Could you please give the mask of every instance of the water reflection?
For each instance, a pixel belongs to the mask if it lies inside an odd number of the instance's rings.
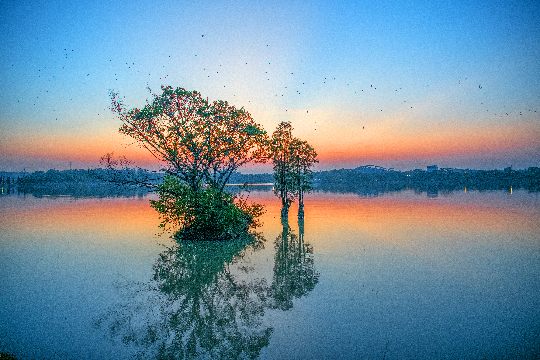
[[[251,359],[258,355],[262,347],[267,345],[273,328],[261,325],[267,298],[265,280],[257,279],[249,282],[240,279],[231,274],[229,267],[235,258],[241,258],[248,247],[254,250],[261,248],[265,239],[259,234],[246,234],[244,237],[230,242],[202,242],[180,241],[178,245],[163,252],[156,264],[154,278],[160,291],[167,296],[168,303],[167,326],[164,333],[155,338],[168,339],[167,345],[163,339],[159,350],[159,357],[170,358],[197,358],[201,353],[209,355],[213,358],[238,358],[242,355]]]
[[[112,309],[107,315],[99,319],[97,324],[107,326],[112,337],[121,339],[125,343],[134,345],[139,349],[139,358],[197,358],[204,356],[217,359],[224,358],[254,358],[258,356],[260,349],[268,344],[273,328],[262,325],[262,317],[267,306],[267,288],[264,279],[246,280],[230,271],[230,266],[241,260],[247,251],[256,251],[264,247],[264,239],[261,234],[248,233],[234,241],[222,242],[202,241],[198,242],[179,240],[177,244],[163,251],[154,265],[154,276],[150,283],[131,287],[129,296],[124,298],[125,304]]]
[[[183,239],[161,252],[154,266],[153,280],[148,283],[119,286],[124,292],[122,305],[116,306],[96,321],[96,326],[107,328],[111,337],[137,349],[137,357],[162,359],[195,358],[229,359],[258,357],[262,348],[268,345],[273,329],[262,320],[267,309],[278,309],[287,310],[293,307],[292,300],[305,295],[313,289],[318,280],[318,275],[313,268],[313,248],[301,240],[288,228],[277,238],[273,282],[269,287],[265,278],[253,275],[254,267],[246,266],[252,254],[263,249],[266,241],[262,234],[251,232],[231,241],[191,241]]]
[[[293,233],[286,218],[282,217],[283,232],[276,239],[274,244],[275,252],[275,261],[273,279],[271,287],[271,292],[274,302],[274,307],[283,310],[287,310],[293,307],[293,299],[302,297],[313,290],[319,279],[319,274],[314,270],[313,248],[310,243],[304,243],[304,219],[299,217],[299,236]]]
[[[251,200],[266,204],[268,212],[263,215],[264,247],[249,242],[224,248],[206,248],[185,242],[157,248],[154,241],[159,219],[147,200],[117,199],[24,198],[16,194],[0,197],[0,271],[3,280],[0,295],[0,337],[3,348],[21,359],[71,359],[98,358],[103,359],[196,357],[188,351],[198,351],[198,357],[256,357],[259,350],[261,359],[302,358],[314,353],[320,358],[374,358],[493,358],[533,358],[538,351],[540,269],[538,260],[540,227],[539,194],[513,188],[513,192],[462,190],[450,193],[440,190],[437,199],[428,199],[425,192],[405,191],[366,199],[358,195],[317,192],[306,198],[305,229],[292,213],[290,227],[284,227],[279,218],[281,204],[271,192],[253,192]],[[322,269],[320,279],[310,275],[309,258],[316,257],[316,269]],[[252,336],[256,339],[240,353],[231,348]],[[294,311],[282,311],[294,304]],[[98,328],[88,328],[97,320]],[[317,291],[309,292],[314,283]]]

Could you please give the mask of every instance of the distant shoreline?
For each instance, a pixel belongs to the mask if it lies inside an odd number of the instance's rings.
[[[384,170],[380,168],[361,168],[314,172],[312,186],[315,191],[335,192],[342,193],[375,194],[408,190],[427,192],[432,194],[460,190],[503,190],[508,191],[523,189],[533,192],[540,192],[540,168],[532,167],[525,170],[514,170],[510,168],[503,170],[462,170],[448,169],[416,170],[405,172]],[[19,178],[10,177],[0,171],[0,184],[3,194],[17,193],[30,194],[38,197],[51,196],[96,197],[140,197],[153,192],[165,174],[136,170],[109,172],[97,169],[97,174],[89,170],[50,170],[46,172],[35,172]],[[230,191],[254,190],[269,191],[273,184],[273,174],[242,174],[237,172],[231,176],[229,186]]]

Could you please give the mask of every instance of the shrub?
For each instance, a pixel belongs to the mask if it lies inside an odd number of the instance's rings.
[[[151,201],[153,208],[161,214],[162,223],[159,225],[165,229],[178,227],[183,237],[199,238],[205,240],[214,239],[219,240],[234,237],[248,230],[250,226],[256,226],[257,222],[253,220],[263,213],[262,205],[254,204],[250,205],[241,197],[236,197],[228,193],[221,192],[212,187],[204,187],[198,190],[194,190],[177,177],[173,176],[165,176],[163,183],[158,186],[159,200]]]

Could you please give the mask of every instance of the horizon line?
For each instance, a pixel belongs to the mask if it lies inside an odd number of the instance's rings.
[[[403,170],[396,170],[392,167],[387,168],[376,165],[364,165],[353,168],[337,168],[325,170],[314,170],[313,173],[340,170],[354,170],[362,168],[384,171],[405,172],[418,170],[427,171],[429,167],[436,166],[437,168],[431,171],[445,170],[443,169],[460,170],[485,171],[492,171],[496,170],[503,171],[507,169],[510,169],[514,171],[527,170],[533,168],[538,168],[538,166],[531,166],[519,168],[515,168],[511,165],[505,168],[500,169],[498,168],[486,169],[486,170],[471,168],[439,167],[436,165],[430,165],[424,168],[426,169],[418,168]],[[0,170],[0,173],[23,173],[46,172],[51,170],[58,171],[84,171],[100,169],[105,169],[100,167],[95,167],[93,168],[89,167],[87,168],[79,168],[59,170],[55,168],[51,168],[47,170],[42,170],[26,171],[24,168],[23,171],[12,171]],[[136,167],[132,168],[126,168],[134,170],[140,169],[156,173],[166,173],[166,171],[156,170],[151,170],[141,167]],[[236,169],[235,172],[245,175],[253,175],[272,174],[272,172],[256,173],[243,173]],[[125,169],[117,169],[120,170],[127,170]]]

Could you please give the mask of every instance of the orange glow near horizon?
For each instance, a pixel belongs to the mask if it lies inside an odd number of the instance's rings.
[[[425,255],[444,250],[444,245],[447,241],[458,242],[467,234],[466,238],[475,239],[475,246],[491,239],[490,234],[515,233],[518,229],[525,239],[534,239],[540,230],[538,212],[533,209],[517,207],[511,204],[505,206],[505,200],[478,204],[473,201],[457,202],[414,196],[397,197],[363,198],[353,194],[314,193],[307,196],[305,203],[305,240],[313,244],[319,254],[332,252],[335,247],[345,247],[351,249],[367,246],[390,246]],[[73,236],[80,233],[95,234],[96,238],[117,239],[147,243],[168,242],[170,234],[165,233],[160,241],[157,235],[162,233],[159,227],[159,215],[150,205],[148,199],[76,199],[55,200],[35,199],[36,206],[29,202],[30,208],[13,208],[6,212],[2,222],[7,232],[28,232],[39,238],[54,231],[54,235]],[[262,217],[263,226],[255,231],[262,231],[267,241],[271,241],[282,232],[280,214],[281,202],[270,192],[253,191],[247,200],[265,205],[266,212]],[[289,211],[289,223],[294,232],[299,232],[296,216],[298,206],[295,202]],[[510,238],[503,241],[521,241],[518,239]],[[474,197],[474,192],[466,195]],[[343,243],[341,239],[350,239]]]
[[[68,197],[66,202],[62,199],[52,200],[46,204],[43,200],[38,200],[41,204],[40,208],[22,209],[17,209],[6,212],[6,217],[3,221],[10,224],[9,231],[25,231],[32,230],[32,233],[47,233],[48,231],[63,232],[67,234],[74,234],[81,233],[106,235],[106,237],[133,236],[144,233],[151,234],[161,232],[158,228],[159,223],[158,214],[151,206],[147,199],[139,200],[122,198],[118,199],[86,199],[74,200]]]
[[[430,158],[454,156],[480,156],[490,151],[500,151],[532,147],[536,146],[537,140],[539,135],[533,126],[493,126],[487,127],[478,126],[474,127],[467,127],[462,130],[451,130],[404,132],[399,134],[394,130],[388,128],[368,130],[360,128],[343,129],[337,128],[325,132],[328,136],[314,138],[313,144],[319,155],[319,162],[334,162],[338,160],[352,161],[362,159],[396,160]],[[327,133],[332,130],[332,134]]]
[[[361,162],[410,160],[462,156],[481,158],[490,153],[520,151],[533,154],[537,145],[537,140],[540,135],[532,124],[510,125],[461,125],[413,129],[410,125],[403,125],[403,121],[384,120],[378,124],[364,127],[348,124],[351,126],[333,126],[330,121],[319,125],[317,131],[308,129],[306,125],[295,126],[294,135],[308,141],[317,151],[320,164],[324,164],[345,163],[357,164]],[[58,133],[54,134],[44,133],[39,135],[21,137],[13,136],[2,143],[1,150],[5,158],[22,159],[44,159],[58,161],[78,161],[98,165],[100,157],[109,152],[114,152],[115,156],[124,156],[133,161],[136,166],[149,167],[162,165],[148,151],[137,144],[130,138],[110,129],[100,132],[96,130],[78,135]]]
[[[486,234],[507,232],[511,229],[516,229],[532,238],[540,231],[537,212],[518,209],[510,207],[506,208],[499,203],[492,205],[488,203],[477,204],[473,202],[465,203],[446,202],[442,199],[429,199],[415,196],[409,199],[391,198],[364,198],[351,194],[318,193],[306,196],[305,205],[305,239],[313,244],[319,253],[331,252],[333,247],[361,247],[368,243],[405,248],[422,254],[433,247],[441,246],[441,239],[458,241],[466,234],[478,237],[479,242],[486,240]],[[289,217],[291,226],[296,225],[296,206],[292,206]],[[358,242],[343,244],[339,241],[343,238],[350,238],[357,237]],[[438,229],[435,234],[432,229]]]
[[[100,158],[106,153],[114,152],[114,157],[124,156],[139,166],[158,165],[159,163],[148,151],[137,144],[129,144],[130,139],[125,136],[118,133],[112,133],[107,136],[92,134],[88,134],[83,136],[55,135],[53,136],[45,134],[41,136],[23,139],[15,139],[3,145],[3,153],[7,156],[23,158],[45,158],[49,160],[68,161],[76,161],[99,164]]]

